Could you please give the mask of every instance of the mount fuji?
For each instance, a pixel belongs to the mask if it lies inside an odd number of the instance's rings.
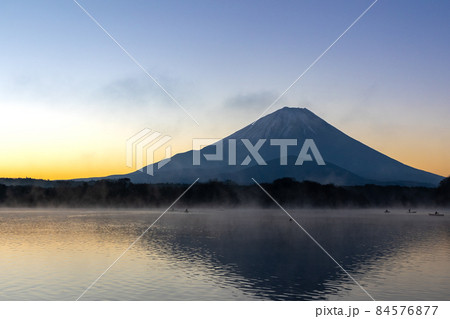
[[[210,180],[231,181],[241,184],[252,184],[252,177],[259,182],[271,182],[280,178],[289,177],[299,181],[309,180],[325,184],[332,183],[336,185],[362,185],[366,184],[420,186],[436,187],[444,177],[408,166],[379,152],[352,138],[334,127],[307,109],[284,107],[247,126],[214,144],[205,147],[198,151],[190,151],[174,155],[166,165],[158,169],[156,163],[129,174],[108,176],[108,179],[128,178],[134,183],[191,183],[198,177],[203,183]],[[302,144],[307,140],[312,140],[319,154],[314,154],[312,147],[307,150],[306,160],[299,166],[297,161]],[[285,153],[281,152],[282,147],[271,145],[270,141],[287,139],[291,142],[298,141],[298,146],[291,144],[285,147]],[[222,160],[207,160],[204,155],[217,153],[219,146],[223,153]],[[259,154],[265,165],[258,165],[258,159],[249,152],[249,146],[259,147],[255,153]],[[200,165],[193,165],[193,159],[196,155],[200,160]],[[319,161],[316,155],[321,156],[325,165],[318,165]],[[154,175],[145,174],[152,167]],[[246,146],[243,140],[248,140]],[[285,165],[280,164],[283,160]]]

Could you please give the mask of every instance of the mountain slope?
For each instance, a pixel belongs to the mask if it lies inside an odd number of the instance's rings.
[[[109,178],[129,178],[136,183],[190,183],[198,177],[203,181],[214,179],[221,180],[230,180],[243,184],[252,183],[251,176],[259,181],[270,182],[278,178],[287,177],[292,177],[298,180],[309,180],[325,183],[333,183],[339,185],[354,185],[367,183],[432,186],[436,186],[443,177],[407,166],[367,146],[343,133],[305,108],[290,108],[286,107],[266,116],[223,139],[223,161],[207,161],[202,157],[201,165],[197,166],[192,165],[193,159],[193,151],[178,154],[172,157],[171,161],[159,170],[155,170],[154,177],[138,171],[130,174],[110,176]],[[314,162],[306,162],[300,166],[294,164],[303,143],[307,139],[312,139],[327,165],[321,167]],[[263,166],[258,165],[252,156],[248,165],[241,165],[249,154],[248,148],[240,141],[247,138],[253,146],[261,139],[267,139],[258,151],[267,164]],[[288,166],[280,165],[280,147],[270,146],[270,139],[296,139],[299,145],[287,147]],[[230,154],[228,147],[230,140],[236,140],[236,165],[229,165],[228,158]],[[216,146],[212,145],[202,149],[201,154],[214,154]]]

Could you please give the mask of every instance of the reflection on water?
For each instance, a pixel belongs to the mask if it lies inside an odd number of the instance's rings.
[[[168,213],[84,296],[83,300],[311,300],[317,299],[340,300],[368,300],[368,296],[343,273],[288,217],[278,210],[203,210],[186,213],[176,211]],[[159,215],[161,211],[0,210],[0,300],[75,300]],[[301,210],[292,212],[295,217],[376,300],[449,300],[450,230],[448,216],[435,218],[419,212],[413,216],[400,210],[387,215],[375,210]]]

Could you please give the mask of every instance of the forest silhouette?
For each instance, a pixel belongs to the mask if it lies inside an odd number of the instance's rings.
[[[189,186],[182,184],[133,184],[127,178],[118,180],[105,180],[89,182],[73,182],[67,181],[40,183],[33,185],[7,185],[0,184],[0,206],[5,207],[84,207],[137,208],[168,207]],[[450,177],[443,180],[437,188],[396,186],[365,185],[361,186],[336,186],[332,184],[324,185],[307,181],[299,182],[289,178],[276,179],[273,183],[266,183],[260,184],[281,204],[288,207],[320,207],[329,208],[352,207],[366,208],[373,207],[445,207],[450,206]],[[256,185],[240,185],[230,182],[209,181],[205,183],[196,183],[179,201],[176,207],[228,207],[275,207],[274,202]]]

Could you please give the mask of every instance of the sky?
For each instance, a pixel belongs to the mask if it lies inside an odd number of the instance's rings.
[[[322,54],[373,1],[156,1],[82,0],[78,1],[136,61],[134,61],[72,0],[15,1],[3,0],[0,4],[0,177],[26,177],[50,179],[66,179],[126,173],[135,170],[126,166],[126,140],[146,127],[170,136],[173,153],[192,149],[192,137],[222,138],[251,123]],[[444,176],[450,175],[450,89],[450,19],[450,1],[379,0],[268,112],[272,112],[287,105],[307,108],[347,134],[369,146],[408,165]],[[190,115],[185,112],[144,72],[143,68],[162,85]]]

